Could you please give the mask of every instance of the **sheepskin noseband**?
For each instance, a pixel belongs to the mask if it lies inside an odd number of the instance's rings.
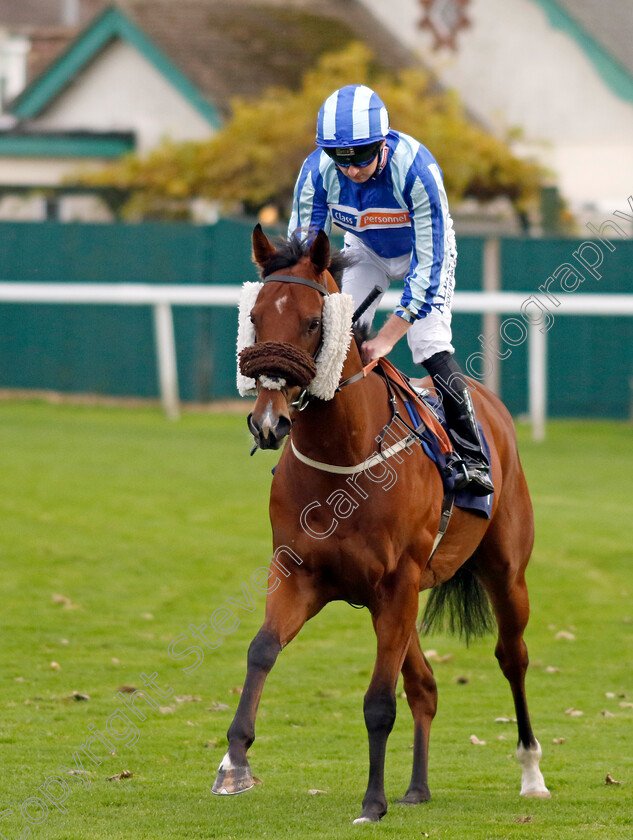
[[[247,282],[243,286],[239,307],[239,316],[237,350],[238,361],[237,384],[239,393],[243,396],[256,394],[257,378],[264,384],[262,377],[267,377],[266,381],[275,383],[278,388],[284,378],[291,384],[297,384],[307,388],[310,394],[323,400],[329,400],[333,398],[340,381],[342,370],[352,339],[352,320],[354,305],[352,297],[343,293],[326,294],[322,314],[322,341],[320,350],[314,362],[302,349],[288,343],[268,342],[256,343],[254,327],[250,319],[251,311],[264,284],[260,282]],[[302,278],[291,278],[295,282],[318,286],[310,281],[305,282]],[[279,276],[271,275],[268,280],[276,280]],[[286,282],[292,282],[290,277]]]
[[[292,386],[297,385],[305,389],[317,374],[317,366],[314,360],[310,355],[300,348],[288,343],[272,342],[259,342],[243,349],[239,355],[239,369],[244,376],[253,379],[260,379],[283,377],[288,385]]]

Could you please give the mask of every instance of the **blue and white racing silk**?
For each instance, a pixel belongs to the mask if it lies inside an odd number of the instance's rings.
[[[357,237],[380,257],[390,258],[411,254],[409,268],[404,278],[404,291],[396,314],[410,322],[423,318],[430,312],[432,305],[442,301],[445,288],[452,288],[456,257],[455,238],[441,171],[435,159],[424,146],[408,135],[391,130],[387,135],[385,153],[373,178],[359,185],[351,181],[321,149],[317,149],[305,160],[296,183],[288,234],[314,235],[320,228],[329,234],[333,222],[345,231]]]

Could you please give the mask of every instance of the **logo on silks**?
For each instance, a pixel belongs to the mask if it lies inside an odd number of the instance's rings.
[[[331,208],[332,218],[334,222],[345,228],[361,231],[371,229],[401,228],[410,226],[410,216],[408,210],[389,208],[377,208],[360,212],[354,208],[340,205],[333,205]]]

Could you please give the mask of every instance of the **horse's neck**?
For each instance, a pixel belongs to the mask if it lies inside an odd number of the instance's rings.
[[[297,415],[293,423],[292,437],[295,445],[302,453],[317,460],[345,465],[360,463],[376,449],[375,437],[388,420],[390,415],[384,385],[376,374],[370,375],[344,387],[329,401],[313,400],[305,412]],[[341,378],[342,382],[362,370],[362,364],[358,349],[353,341],[344,364]]]

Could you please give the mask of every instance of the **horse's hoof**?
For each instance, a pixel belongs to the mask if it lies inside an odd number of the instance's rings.
[[[424,791],[408,791],[396,804],[409,805],[416,805],[431,800],[431,795],[428,789]]]
[[[546,789],[542,790],[532,790],[520,794],[527,798],[551,799],[551,793]]]
[[[374,807],[370,806],[364,807],[360,817],[354,820],[352,824],[375,823],[379,823],[386,812],[387,809],[376,805]]]
[[[247,762],[244,766],[234,766],[231,761],[227,753],[221,762],[216,779],[212,788],[212,792],[217,795],[232,795],[245,792],[253,787],[256,783],[253,777],[250,767]]]

